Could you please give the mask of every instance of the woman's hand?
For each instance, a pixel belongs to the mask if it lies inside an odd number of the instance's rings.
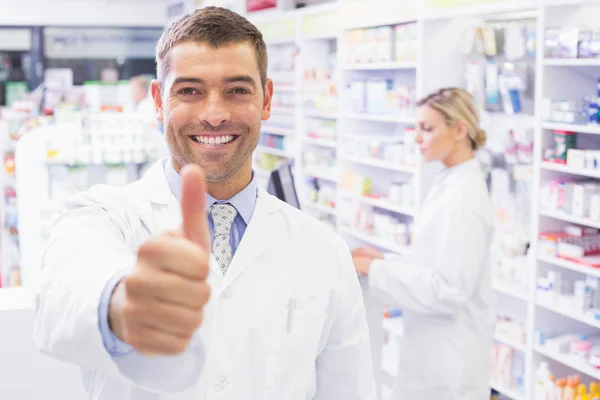
[[[355,249],[351,252],[354,264],[356,269],[359,274],[364,275],[368,275],[371,267],[374,260],[384,258],[382,253],[375,249],[370,247],[360,247]]]

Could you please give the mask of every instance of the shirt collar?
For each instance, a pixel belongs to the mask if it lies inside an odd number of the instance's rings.
[[[479,162],[476,158],[473,158],[468,160],[449,168],[446,168],[439,172],[435,179],[436,182],[441,184],[442,183],[446,184],[451,183],[454,179],[464,177],[462,176],[467,175],[475,171],[481,171],[481,168]]]
[[[258,184],[253,174],[251,182],[245,188],[230,199],[221,201],[217,200],[206,192],[206,209],[216,203],[229,203],[235,207],[238,213],[242,218],[246,224],[249,224],[251,218],[255,207],[258,191]],[[176,199],[180,202],[181,196],[181,176],[175,171],[169,158],[165,163],[165,174],[171,190]]]

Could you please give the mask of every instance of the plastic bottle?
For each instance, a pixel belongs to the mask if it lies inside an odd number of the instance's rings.
[[[568,378],[567,383],[563,396],[563,400],[576,400],[577,388],[577,387],[579,383],[579,377],[577,376],[572,376]]]
[[[562,400],[575,400],[574,395],[575,397],[575,393],[572,386],[572,376],[568,376],[570,377],[567,377],[567,381],[563,394]]]
[[[587,396],[586,387],[584,384],[579,384],[577,387],[577,393],[576,400],[583,400],[584,396],[588,397]]]
[[[589,388],[591,400],[600,400],[600,388],[597,382],[591,382]]]
[[[555,396],[554,396],[553,400],[563,400],[567,384],[567,379],[563,378],[557,381],[556,388]]]
[[[546,387],[546,399],[549,400],[554,400],[554,398],[556,391],[556,378],[552,375],[550,375],[549,380]]]
[[[537,368],[535,377],[536,383],[534,393],[534,400],[545,400],[549,397],[547,391],[547,386],[551,375],[548,363],[546,361],[542,361]]]

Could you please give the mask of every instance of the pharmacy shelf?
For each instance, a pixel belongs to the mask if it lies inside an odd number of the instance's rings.
[[[261,128],[261,133],[282,136],[291,136],[295,135],[295,130],[290,128],[272,127],[263,125]]]
[[[503,284],[498,283],[494,283],[493,287],[496,292],[501,293],[508,296],[525,301],[528,301],[528,296],[524,293],[516,289]]]
[[[595,228],[600,229],[600,221],[596,221],[588,218],[577,217],[573,216],[561,211],[551,211],[543,210],[538,213],[542,216],[551,218],[562,221]]]
[[[517,342],[511,339],[504,337],[500,335],[496,334],[494,338],[495,340],[508,346],[514,349],[525,353],[526,349],[525,345]]]
[[[337,32],[329,32],[331,33],[327,33],[312,35],[305,35],[301,38],[304,40],[310,41],[325,40],[329,41],[338,39],[338,35]]]
[[[339,178],[335,175],[327,174],[312,170],[304,170],[303,173],[306,177],[307,176],[319,179],[326,181],[335,183],[339,182]]]
[[[395,317],[391,318],[384,318],[382,324],[383,328],[389,333],[393,334],[397,337],[400,337],[404,335],[404,326],[403,321],[401,317]]]
[[[354,163],[373,167],[397,172],[401,172],[414,174],[416,171],[416,167],[412,166],[396,165],[389,162],[371,159],[354,157],[346,156],[341,156],[340,159],[346,161]]]
[[[582,168],[575,168],[560,164],[549,162],[542,162],[541,168],[544,170],[551,171],[559,172],[569,174],[589,177],[596,178],[600,179],[600,170],[594,170]]]
[[[331,148],[337,149],[337,142],[333,140],[327,139],[326,139],[304,138],[304,143],[311,145],[322,147]]]
[[[596,59],[592,58],[588,59],[563,59],[558,58],[554,59],[544,59],[544,65],[547,66],[575,67],[589,67],[591,66],[596,67],[600,67],[600,59]]]
[[[297,91],[296,87],[292,86],[280,86],[276,84],[275,83],[274,92],[277,93],[294,93]]]
[[[271,108],[271,112],[275,114],[294,114],[296,110],[294,107],[288,107],[272,106]]]
[[[414,125],[416,120],[414,116],[406,116],[384,115],[364,113],[345,113],[341,115],[343,118],[361,120],[365,121],[382,122],[404,124],[410,124]]]
[[[597,380],[600,380],[600,370],[594,368],[587,362],[581,358],[575,355],[558,353],[547,348],[541,345],[535,345],[535,351],[540,354],[560,363],[586,375],[592,377]]]
[[[588,275],[598,277],[600,278],[600,268],[596,268],[588,266],[575,262],[556,257],[540,256],[538,260],[555,266],[563,268],[582,273]]]
[[[516,400],[525,400],[525,396],[513,389],[509,389],[505,388],[504,387],[493,382],[491,382],[490,387],[499,393],[511,399]]]
[[[591,5],[595,4],[599,6],[600,2],[599,0],[544,0],[544,4],[546,7],[565,6],[574,6]]]
[[[538,307],[540,307],[553,312],[567,317],[574,320],[596,328],[600,329],[600,321],[598,321],[589,316],[585,315],[584,313],[573,310],[565,310],[555,304],[548,304],[538,299],[536,303]]]
[[[33,290],[29,287],[14,287],[0,288],[0,311],[28,310],[33,308],[34,300]]]
[[[370,71],[393,70],[409,70],[416,69],[417,65],[415,62],[397,62],[395,63],[375,63],[367,64],[369,63],[359,64],[347,64],[342,67],[343,69],[351,71]]]
[[[336,113],[329,112],[325,112],[318,110],[305,110],[304,112],[304,116],[310,118],[314,118],[325,119],[334,120],[338,118],[338,117]]]
[[[370,235],[362,233],[353,229],[345,227],[340,228],[341,233],[351,236],[362,241],[378,247],[400,255],[404,255],[408,250],[408,248],[392,243],[388,240],[383,239],[374,237]]]
[[[591,124],[583,125],[571,124],[548,122],[543,122],[542,127],[543,129],[575,132],[579,133],[594,134],[600,135],[600,124]]]
[[[283,150],[271,148],[266,146],[261,145],[257,147],[257,151],[270,154],[281,157],[288,158],[292,158],[295,156],[291,152]]]
[[[414,216],[414,210],[399,206],[388,202],[389,201],[375,199],[364,196],[354,194],[346,192],[341,192],[341,196],[348,198],[353,199],[365,204],[371,205],[378,208],[409,216]]]
[[[334,208],[320,204],[308,201],[301,204],[305,208],[309,208],[318,211],[326,213],[332,215],[337,216],[337,210]]]
[[[408,23],[415,22],[420,18],[416,15],[405,16],[393,15],[388,15],[387,18],[380,18],[375,20],[367,18],[370,16],[365,16],[360,22],[350,23],[345,24],[343,27],[344,30],[349,30],[369,28],[376,27],[393,25],[404,24]]]

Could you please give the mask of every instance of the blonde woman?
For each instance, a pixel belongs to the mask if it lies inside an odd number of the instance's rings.
[[[445,167],[437,177],[415,220],[411,253],[401,261],[384,261],[371,251],[359,250],[354,252],[355,265],[359,273],[369,275],[370,293],[403,310],[405,333],[401,340],[401,353],[393,400],[482,400],[490,397],[490,361],[493,336],[493,322],[491,277],[488,262],[493,227],[491,202],[483,175],[473,153],[485,144],[486,134],[479,128],[479,118],[470,96],[464,89],[446,88],[427,96],[418,103],[417,118],[417,142],[425,162],[441,161]]]

